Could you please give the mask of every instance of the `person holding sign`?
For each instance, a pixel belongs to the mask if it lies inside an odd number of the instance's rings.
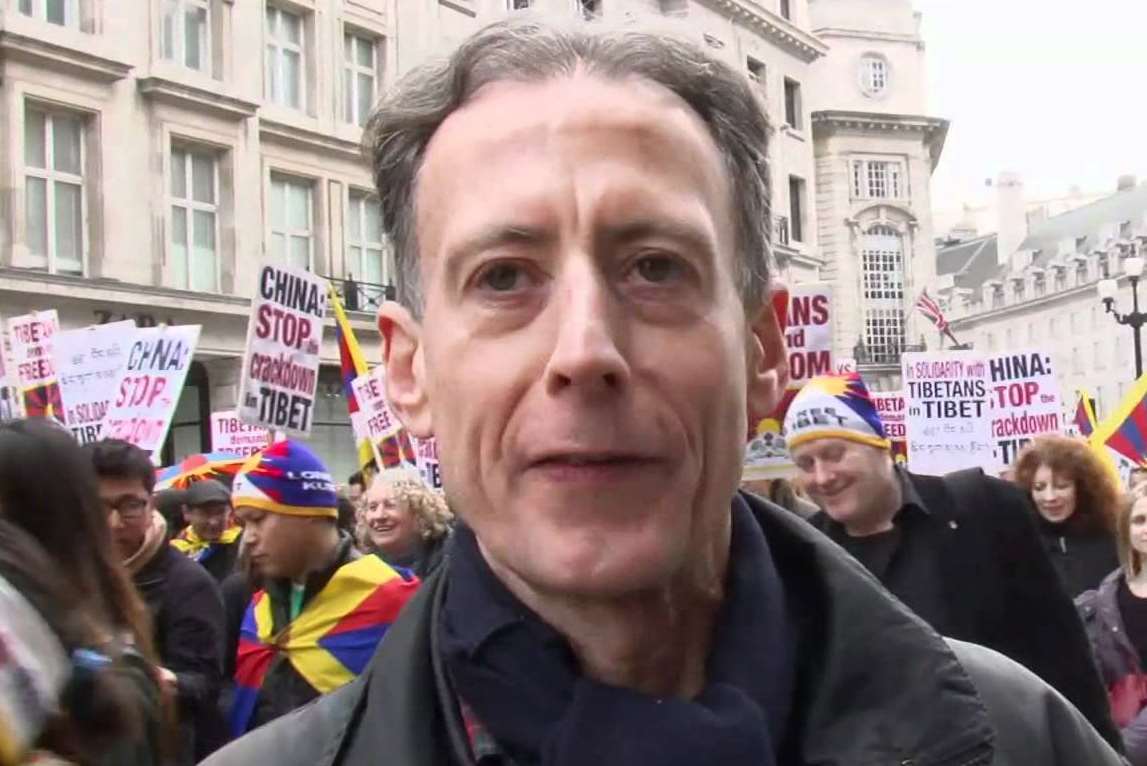
[[[863,379],[854,374],[814,378],[794,399],[785,418],[785,432],[801,485],[822,510],[811,523],[855,557],[895,595],[942,635],[982,644],[1020,662],[1061,692],[1115,745],[1120,741],[1108,713],[1101,685],[1093,667],[1083,629],[1039,542],[1025,497],[1015,486],[975,470],[957,472],[943,478],[913,474],[895,464],[890,443]]]
[[[227,487],[215,479],[202,479],[192,483],[185,493],[185,508],[183,515],[188,525],[171,541],[171,545],[190,559],[202,565],[219,584],[233,572],[237,558],[242,528],[233,522],[231,503],[231,494]]]
[[[385,100],[366,131],[402,302],[380,307],[388,400],[412,437],[436,440],[444,488],[459,523],[447,557],[398,618],[362,680],[233,744],[208,764],[460,766],[475,764],[654,766],[900,763],[1117,766],[1119,757],[1063,699],[1013,662],[981,648],[941,640],[805,522],[770,503],[738,492],[748,429],[777,407],[788,377],[783,335],[770,302],[768,119],[748,78],[699,46],[628,25],[562,25],[515,17],[474,33],[448,60],[412,70]]]
[[[421,579],[430,575],[442,562],[453,521],[453,517],[443,497],[429,488],[415,472],[402,469],[389,469],[379,474],[373,479],[365,497],[360,536],[366,550],[371,550],[392,566],[410,570]]]

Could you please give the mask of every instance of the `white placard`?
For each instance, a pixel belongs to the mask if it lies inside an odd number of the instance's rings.
[[[1062,433],[1065,428],[1060,386],[1054,370],[1051,354],[1037,350],[1025,350],[1017,352],[1003,352],[987,357],[990,375],[991,430],[994,448],[994,467],[999,470],[1014,463],[1020,450],[1036,436],[1049,433]]]
[[[870,392],[875,407],[884,426],[886,435],[891,443],[893,456],[899,463],[907,460],[906,406],[904,396],[902,391],[895,392]]]
[[[264,450],[271,442],[271,431],[265,428],[244,423],[235,410],[211,413],[211,450],[235,455],[248,456]]]
[[[16,385],[22,394],[24,414],[28,417],[52,416],[60,420],[64,418],[53,354],[54,337],[59,331],[58,312],[53,309],[10,318],[8,322],[9,341],[11,346],[12,372]]]
[[[112,404],[103,423],[103,437],[126,440],[151,453],[157,453],[163,444],[191,364],[201,328],[197,325],[137,329]]]
[[[941,475],[960,469],[978,467],[990,469],[994,464],[989,403],[990,372],[983,355],[972,352],[918,352],[904,354],[902,358],[908,447],[908,463],[914,473]]]
[[[390,407],[386,396],[385,369],[382,365],[378,365],[373,370],[354,379],[351,384],[358,406],[358,412],[353,414],[352,423],[357,441],[368,439],[375,444],[398,431],[402,426]]]
[[[293,436],[306,437],[312,428],[320,362],[322,338],[328,299],[328,282],[310,272],[278,264],[268,264],[261,267],[253,300],[237,410],[241,419],[250,424],[281,431]]]
[[[432,437],[425,439],[411,438],[416,456],[418,469],[425,484],[432,489],[439,492],[443,491],[442,477],[436,440]]]
[[[127,354],[135,338],[136,326],[132,320],[60,332],[55,337],[53,351],[66,424],[80,444],[93,443],[101,438],[102,426],[127,359]]]

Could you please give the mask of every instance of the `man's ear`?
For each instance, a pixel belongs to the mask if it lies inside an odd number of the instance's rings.
[[[750,429],[774,412],[779,404],[789,381],[788,357],[783,331],[783,324],[787,311],[787,290],[779,285],[770,288],[769,299],[763,302],[749,318],[749,348],[747,374],[747,405]]]
[[[386,301],[381,305],[378,315],[378,327],[383,339],[383,356],[386,369],[386,392],[391,407],[410,433],[419,438],[433,437],[433,426],[427,393],[423,346],[421,340],[421,327],[406,307],[392,301]]]

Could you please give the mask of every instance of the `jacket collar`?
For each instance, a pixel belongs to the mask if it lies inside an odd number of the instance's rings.
[[[943,639],[886,592],[860,565],[802,520],[758,498],[743,496],[763,529],[798,624],[800,652],[789,749],[801,763],[909,762],[921,766],[989,764],[992,760],[994,732],[973,683]],[[342,766],[368,766],[385,752],[388,762],[421,766],[470,763],[469,749],[462,720],[435,645],[441,606],[449,575],[449,559],[423,586],[391,629],[363,678],[357,705],[348,706],[344,722],[331,721],[337,731],[320,766],[337,762]]]

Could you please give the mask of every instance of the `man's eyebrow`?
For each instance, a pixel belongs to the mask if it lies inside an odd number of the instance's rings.
[[[669,218],[653,218],[649,217],[631,220],[603,226],[598,236],[607,245],[627,244],[645,239],[663,238],[675,241],[711,257],[715,255],[715,244],[705,231],[687,223]]]
[[[512,246],[545,244],[555,239],[555,235],[541,228],[515,224],[492,224],[481,228],[447,252],[445,268],[447,278],[452,281],[464,264],[473,257],[489,250]]]

